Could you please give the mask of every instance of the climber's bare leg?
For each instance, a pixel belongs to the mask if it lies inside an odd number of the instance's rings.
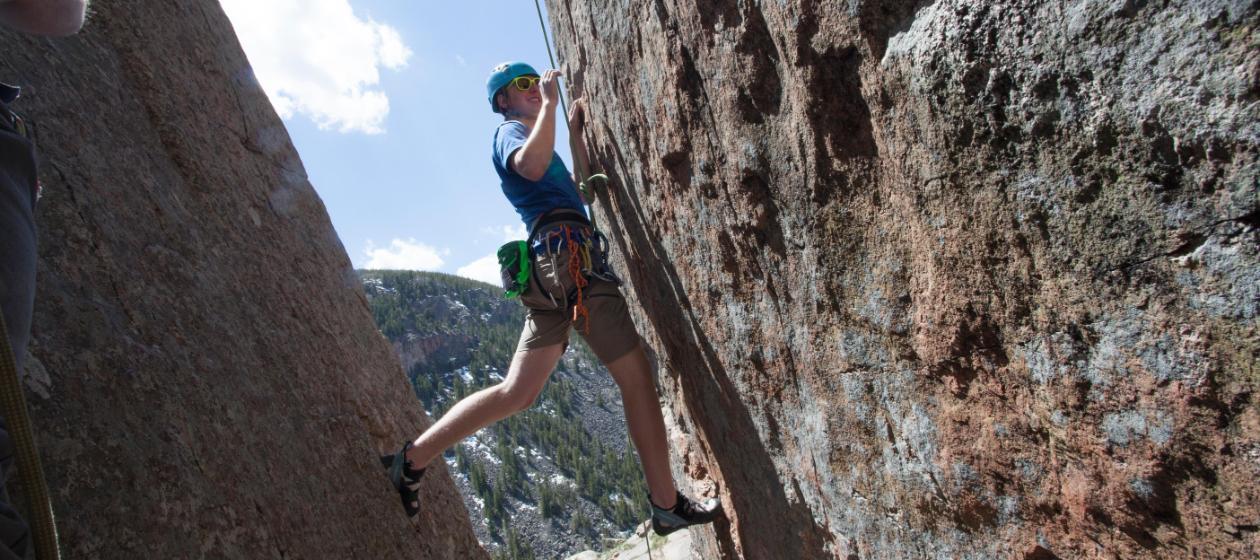
[[[468,396],[456,404],[440,419],[414,441],[406,457],[415,469],[423,468],[443,452],[463,439],[490,424],[526,409],[534,403],[563,353],[564,344],[556,344],[551,346],[518,352],[514,355],[506,380]]]
[[[631,437],[638,452],[647,481],[653,503],[666,509],[674,507],[676,500],[676,491],[670,467],[665,427],[658,396],[647,357],[641,346],[637,346],[634,350],[606,365],[621,391],[625,414]]]

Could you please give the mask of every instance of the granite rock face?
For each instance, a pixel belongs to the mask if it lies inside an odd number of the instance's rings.
[[[678,476],[711,481],[691,489],[723,498],[730,520],[692,533],[704,558],[1222,558],[1260,555],[1260,420],[1260,335],[1260,32],[1257,2],[1245,0],[911,1],[549,1],[551,23],[572,92],[590,98],[588,137],[595,168],[613,175],[613,185],[599,196],[597,218],[612,240],[669,403]]]
[[[41,231],[38,290],[30,372],[31,406],[68,558],[485,558],[466,517],[444,514],[464,507],[443,464],[431,469],[424,491],[425,511],[416,523],[408,522],[377,461],[377,452],[391,450],[428,423],[390,348],[373,323],[351,265],[281,123],[255,80],[228,21],[214,0],[93,2],[94,13],[80,36],[51,41],[0,31],[0,78],[28,86],[18,106],[39,124],[45,194],[38,210]]]

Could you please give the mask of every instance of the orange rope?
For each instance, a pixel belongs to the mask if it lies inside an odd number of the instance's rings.
[[[583,301],[582,289],[589,283],[582,272],[582,251],[578,248],[572,227],[565,226],[565,241],[570,251],[568,267],[570,275],[577,290],[576,298],[573,310],[572,322],[576,325],[580,317],[584,319],[585,330],[582,330],[583,334],[589,334],[589,313]]]

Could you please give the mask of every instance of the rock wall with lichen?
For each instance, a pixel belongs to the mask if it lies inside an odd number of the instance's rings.
[[[26,86],[17,107],[38,123],[44,193],[37,212],[41,234],[35,321],[27,386],[65,554],[71,558],[485,558],[473,534],[460,499],[443,465],[436,464],[424,486],[425,512],[409,523],[377,460],[377,451],[391,450],[428,423],[388,343],[377,330],[344,250],[282,124],[255,80],[225,15],[214,0],[97,2],[82,34],[52,41],[0,30],[0,79]]]
[[[694,536],[704,558],[1222,558],[1260,555],[1260,407],[1260,336],[1260,34],[1257,2],[1248,0],[870,1],[550,0],[551,23],[572,93],[590,99],[588,141],[595,168],[613,175],[613,185],[599,196],[597,217],[613,242],[670,407],[677,477],[704,480],[690,489],[722,497],[730,519]]]

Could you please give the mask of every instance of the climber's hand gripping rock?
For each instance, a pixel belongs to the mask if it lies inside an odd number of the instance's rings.
[[[554,107],[558,105],[560,99],[559,86],[559,78],[563,75],[557,70],[551,69],[544,72],[540,79],[539,84],[543,105],[550,107]]]
[[[585,120],[585,107],[586,103],[584,98],[579,97],[573,100],[569,108],[570,110],[568,122],[570,133],[571,135],[580,136],[584,132]]]

